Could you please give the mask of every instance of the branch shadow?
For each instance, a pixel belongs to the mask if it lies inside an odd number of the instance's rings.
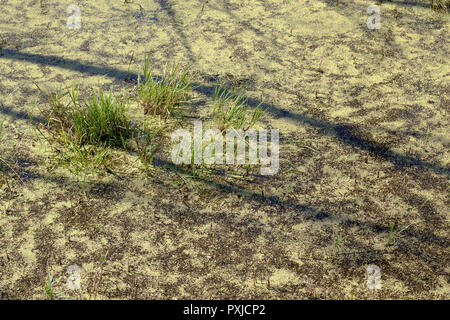
[[[329,135],[343,142],[360,150],[369,152],[371,155],[379,157],[394,164],[400,169],[404,169],[413,166],[431,170],[439,174],[450,176],[450,171],[448,168],[424,161],[415,157],[404,155],[394,151],[387,150],[377,142],[362,138],[358,133],[358,126],[338,124],[314,118],[310,116],[284,109],[269,103],[265,103],[254,98],[249,98],[248,101],[250,106],[254,107],[260,104],[267,112],[276,117],[282,117],[294,120],[301,124],[307,125],[322,130],[323,134]],[[125,79],[130,79],[137,80],[139,74],[133,74],[127,71],[118,70],[110,67],[97,66],[92,64],[84,63],[71,59],[63,58],[56,56],[47,56],[36,54],[22,52],[9,49],[3,49],[0,53],[0,58],[12,60],[24,61],[39,64],[58,67],[91,75],[104,75],[122,82]],[[214,91],[215,86],[198,83],[194,83],[193,86],[196,91],[211,97]],[[26,117],[26,113],[22,112],[18,113],[9,109],[1,108],[0,112],[22,118]]]
[[[0,104],[0,113],[1,113],[7,116],[12,117],[16,119],[26,120],[30,120],[35,123],[44,123],[45,121],[44,117],[35,116],[23,111],[17,111],[7,107],[2,104]]]
[[[323,120],[314,118],[307,115],[290,111],[268,103],[263,103],[262,106],[271,114],[276,117],[290,118],[301,124],[310,126],[321,130],[324,134],[329,135],[344,143],[393,163],[400,169],[404,169],[413,166],[431,170],[440,174],[449,175],[449,169],[422,160],[414,157],[408,156],[386,149],[375,141],[371,141],[360,136],[356,126],[338,124]],[[59,67],[91,75],[105,75],[120,81],[127,78],[136,80],[138,75],[127,72],[107,67],[102,67],[54,56],[46,56],[5,49],[0,52],[0,58],[23,61],[46,65]],[[311,219],[319,222],[336,216],[332,213],[303,204],[285,200],[277,196],[263,196],[257,192],[241,186],[217,182],[202,176],[201,181],[225,194],[238,192],[251,201],[272,206],[279,206],[307,216]],[[415,228],[411,228],[405,233],[407,237],[438,245],[444,248],[448,247],[449,243],[447,238],[438,236],[430,232],[425,232]],[[368,228],[375,232],[389,232],[389,227],[377,223],[345,218],[343,222],[359,228]],[[45,122],[42,117],[33,116],[23,111],[15,111],[0,104],[0,113],[19,119],[30,119],[34,122]],[[160,159],[156,159],[165,169],[183,174],[188,174],[191,172]],[[197,91],[211,97],[214,92],[214,86],[197,83],[195,86]],[[249,104],[254,107],[260,104],[260,100],[249,98]],[[33,178],[50,180],[55,182],[60,179],[41,176],[33,176]],[[425,260],[418,250],[417,257]],[[107,185],[101,187],[108,189]]]
[[[449,175],[449,170],[431,163],[426,162],[416,158],[399,154],[390,150],[386,150],[376,144],[376,142],[366,140],[360,137],[355,131],[355,127],[331,123],[326,121],[313,118],[306,115],[293,112],[268,103],[263,103],[263,105],[270,114],[277,117],[284,117],[292,119],[300,123],[323,130],[323,133],[334,137],[341,141],[361,150],[367,151],[376,156],[380,156],[385,160],[390,161],[397,165],[399,169],[415,166],[431,170],[441,174]],[[46,56],[35,54],[19,52],[14,50],[5,49],[0,52],[0,58],[14,60],[25,61],[34,63],[60,67],[71,70],[91,75],[106,75],[121,81],[130,76],[129,72],[107,67],[102,67],[80,62],[70,59],[62,58],[55,56]],[[291,203],[274,196],[264,198],[265,203],[278,204],[293,208],[297,211],[309,211],[315,219],[319,220],[332,216],[328,213],[302,204]],[[17,118],[26,119],[33,118],[25,112],[17,112],[1,106],[0,112]],[[204,182],[216,187],[228,193],[236,191],[236,187],[211,181]],[[195,84],[196,90],[199,92],[210,95],[214,90],[214,86],[210,85]],[[418,231],[409,231],[411,236],[423,239],[429,237],[435,242],[440,242],[444,240],[434,236],[425,235]],[[245,195],[250,199],[261,201],[261,196],[253,191],[240,188],[239,192]],[[388,231],[388,227],[375,224],[368,225],[373,229]],[[181,170],[180,168],[172,166],[166,162],[165,167],[171,170]],[[254,99],[249,99],[250,105],[258,105],[261,101]],[[360,226],[364,225],[365,222],[348,220],[351,223]],[[42,123],[43,119],[34,117],[35,121]],[[132,74],[132,79],[137,79],[138,74]]]
[[[417,7],[430,8],[430,5],[424,3],[420,1],[413,1],[407,0],[403,1],[393,0],[377,0],[378,4],[382,4],[386,2],[389,3],[391,3],[402,6],[410,6]],[[335,5],[337,1],[333,0],[322,0],[320,1],[328,5]]]
[[[391,3],[402,6],[410,6],[417,7],[430,8],[430,5],[424,3],[419,1],[411,1],[407,0],[403,1],[389,0],[381,0],[378,2],[382,3],[386,2]]]
[[[177,24],[175,20],[175,12],[170,4],[167,0],[156,0],[163,12],[164,11],[168,15],[171,21],[171,25],[180,36],[184,47],[186,48],[190,62],[195,61],[194,55],[193,55],[191,46],[188,42],[186,37],[182,29]]]
[[[334,218],[338,218],[347,225],[361,228],[365,228],[377,233],[388,233],[391,226],[376,223],[341,217],[327,211],[315,208],[311,206],[282,199],[278,196],[274,195],[266,196],[260,193],[238,185],[218,182],[206,177],[200,177],[199,180],[206,185],[210,186],[219,191],[228,194],[239,193],[247,199],[254,202],[262,205],[277,206],[283,209],[290,209],[297,213],[301,213],[311,220],[320,222],[326,219]],[[450,244],[447,238],[435,235],[431,233],[421,231],[413,228],[409,228],[405,235],[411,238],[445,247]],[[159,163],[162,168],[181,174],[189,175],[191,172],[187,169],[173,164],[160,158],[154,160]]]

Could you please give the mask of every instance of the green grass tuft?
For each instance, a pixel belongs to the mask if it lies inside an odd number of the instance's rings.
[[[131,135],[130,122],[128,118],[125,104],[118,100],[110,93],[106,94],[102,91],[92,94],[85,102],[78,99],[79,90],[74,86],[66,92],[58,89],[56,93],[50,95],[50,110],[44,112],[48,123],[44,126],[48,135],[44,135],[38,126],[38,130],[41,134],[53,147],[59,156],[54,159],[57,165],[65,164],[71,172],[79,173],[88,167],[98,168],[105,165],[109,159],[111,147],[125,147],[125,142]]]
[[[227,89],[225,84],[216,87],[213,102],[213,118],[216,123],[218,129],[222,132],[228,129],[232,128],[237,130],[242,129],[247,130],[254,125],[257,121],[261,119],[264,114],[264,111],[261,107],[262,103],[252,110],[251,109],[248,104],[248,97],[243,94],[243,87],[232,87],[231,89]]]
[[[142,124],[142,128],[138,128],[136,136],[133,134],[139,158],[139,159],[144,167],[144,172],[148,173],[153,160],[154,155],[159,151],[161,147],[161,143],[159,141],[162,135],[162,128],[152,128],[145,120]]]
[[[63,114],[64,116],[60,118],[65,123],[64,130],[72,135],[74,141],[79,145],[88,144],[102,146],[123,146],[125,141],[130,135],[130,122],[127,116],[125,105],[114,97],[111,92],[109,94],[105,94],[101,91],[94,93],[86,103],[78,103],[78,91],[74,86],[69,93],[72,101],[72,108]]]
[[[115,98],[111,92],[107,93],[100,91],[92,94],[82,102],[79,98],[79,89],[74,85],[69,90],[65,91],[58,89],[56,93],[50,94],[50,109],[44,112],[47,122],[45,126],[38,126],[37,130],[55,151],[52,155],[50,160],[57,166],[64,166],[75,174],[107,170],[105,171],[115,174],[110,167],[119,165],[124,162],[118,159],[121,155],[113,149],[131,150],[129,142],[134,140],[138,157],[148,174],[153,157],[160,148],[159,141],[162,135],[162,128],[152,128],[147,121],[143,121],[141,126],[132,125],[128,117],[126,104]]]
[[[139,102],[144,110],[144,114],[149,114],[154,116],[159,115],[165,119],[174,115],[181,105],[187,102],[191,88],[191,79],[187,68],[181,70],[178,65],[164,71],[161,79],[156,79],[153,75],[150,59],[150,52],[145,54],[144,73],[143,80],[139,75],[138,80],[138,88]]]
[[[388,237],[388,239],[386,245],[387,246],[391,245],[395,237],[395,223],[392,221],[390,224],[389,232]]]
[[[44,296],[46,300],[53,300],[57,298],[58,298],[59,294],[55,291],[54,287],[56,283],[56,282],[50,272],[51,271],[48,271],[47,276],[45,280],[43,291],[44,291]]]

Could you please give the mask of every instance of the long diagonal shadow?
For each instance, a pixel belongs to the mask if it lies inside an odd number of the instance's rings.
[[[424,3],[420,1],[408,1],[410,0],[403,1],[387,0],[383,0],[389,3],[393,3],[397,5],[404,6],[413,6],[417,7],[430,8],[430,6],[428,3]]]
[[[450,173],[448,168],[424,161],[415,157],[404,155],[394,151],[387,150],[376,143],[363,138],[355,133],[355,127],[347,125],[336,124],[284,109],[269,103],[262,104],[266,111],[276,116],[289,118],[303,124],[323,130],[324,134],[330,135],[347,144],[359,149],[380,157],[395,164],[400,168],[405,168],[413,166],[429,169],[437,173],[449,176]],[[131,76],[129,72],[120,70],[113,68],[84,63],[71,59],[54,56],[47,56],[36,54],[22,52],[9,49],[3,49],[0,53],[0,58],[13,60],[24,61],[39,64],[63,68],[91,75],[102,75],[121,80]],[[214,93],[214,86],[194,83],[194,90],[204,94],[210,96]],[[249,97],[248,103],[252,106],[258,105],[261,101]],[[131,74],[132,78],[137,79],[138,74]],[[1,108],[0,112],[5,113],[5,108]],[[12,115],[14,115],[13,111],[7,111]]]
[[[295,120],[300,123],[309,125],[317,128],[324,129],[325,134],[331,134],[340,140],[362,150],[366,150],[374,154],[381,156],[387,160],[402,164],[415,165],[448,175],[448,170],[412,157],[405,156],[391,151],[385,151],[372,142],[365,140],[353,133],[350,127],[331,123],[304,115],[292,112],[270,104],[265,104],[266,110],[273,115],[287,117]],[[55,56],[46,56],[20,52],[4,48],[0,53],[0,58],[23,61],[52,66],[59,67],[92,75],[105,75],[120,80],[130,77],[130,73],[112,68],[93,65]],[[306,205],[284,200],[277,196],[262,197],[259,193],[238,186],[221,183],[201,177],[201,181],[227,193],[237,191],[250,200],[263,202],[290,208],[298,212],[307,212],[316,221],[334,216],[330,213]],[[409,237],[443,246],[448,246],[448,240],[433,234],[410,228],[407,234]],[[388,227],[376,223],[360,221],[347,218],[346,222],[362,228],[366,227],[378,232],[389,232]],[[43,120],[29,115],[25,112],[18,112],[1,107],[0,112],[18,118],[30,118],[39,122]],[[189,173],[183,169],[160,159],[155,159],[167,169],[181,173]],[[196,84],[196,90],[210,96],[214,91],[214,86]],[[260,104],[257,99],[248,99],[251,105]],[[132,77],[137,78],[137,74],[131,74]]]
[[[332,218],[337,216],[329,212],[312,207],[307,205],[285,200],[275,195],[265,196],[255,191],[233,184],[221,183],[206,177],[196,177],[204,184],[212,187],[222,193],[230,194],[231,193],[238,193],[250,201],[256,202],[262,205],[271,205],[293,210],[296,213],[300,213],[312,220],[317,221]],[[447,248],[449,246],[449,242],[447,238],[419,230],[412,227],[405,231],[402,235],[421,241]],[[49,182],[56,183],[72,184],[75,182],[68,178],[57,174],[52,176],[43,175],[38,172],[34,172],[27,169],[20,173],[22,178],[26,180],[33,179],[41,179]],[[391,227],[375,223],[342,217],[338,217],[342,222],[363,229],[369,229],[374,232],[379,233],[388,233]],[[159,158],[155,159],[161,167],[176,173],[190,175],[191,171]],[[114,188],[120,185],[113,182],[100,183],[96,182],[95,186],[108,194],[114,192]],[[418,255],[419,251],[414,253],[420,259],[430,259],[426,256]]]
[[[193,61],[195,60],[190,44],[188,42],[183,30],[181,27],[177,25],[175,16],[175,12],[172,7],[167,1],[168,0],[156,0],[162,10],[165,11],[169,18],[170,18],[172,27],[176,30],[177,34],[179,35],[184,46],[186,50],[190,60]]]
[[[296,212],[301,212],[312,219],[318,221],[337,216],[329,212],[315,208],[305,204],[296,203],[291,201],[282,199],[278,196],[274,195],[265,196],[255,191],[233,184],[221,183],[206,177],[200,177],[201,182],[225,193],[238,193],[244,196],[251,201],[259,202],[263,204],[276,205],[294,210]],[[408,237],[417,239],[426,242],[431,243],[445,247],[448,247],[449,243],[448,239],[437,235],[412,228],[409,228],[407,233],[405,233]],[[343,222],[361,228],[367,228],[375,232],[389,233],[390,228],[389,226],[376,223],[341,217],[338,218]],[[155,159],[162,167],[178,173],[187,175],[191,174],[191,171],[159,158]]]
[[[36,123],[44,123],[45,121],[44,117],[34,116],[26,112],[22,111],[17,111],[10,108],[5,107],[3,104],[0,104],[0,113],[17,119],[30,120],[31,120]]]
[[[267,111],[277,116],[287,117],[308,125],[325,130],[340,140],[348,144],[371,153],[382,157],[387,160],[391,161],[400,166],[417,166],[427,168],[439,173],[449,175],[449,170],[421,160],[413,157],[403,155],[386,149],[378,145],[374,142],[363,139],[353,132],[355,128],[351,126],[335,124],[313,118],[303,114],[294,113],[280,108],[270,104],[263,104]],[[183,43],[191,57],[192,50],[187,42],[182,29],[176,26],[175,21],[175,15],[174,11],[170,5],[166,0],[157,0],[160,6],[170,17],[173,25],[183,39]],[[210,86],[197,85],[197,89],[204,94],[209,96],[213,94],[213,90]],[[239,20],[236,16],[229,12],[217,7],[213,8],[227,14],[235,20]],[[258,35],[262,35],[261,31],[246,23],[246,26]],[[249,99],[250,105],[256,106],[261,102],[254,99]],[[413,3],[409,1],[403,4],[412,5]],[[391,2],[398,3],[398,1],[389,1]],[[211,3],[209,6],[213,6]]]

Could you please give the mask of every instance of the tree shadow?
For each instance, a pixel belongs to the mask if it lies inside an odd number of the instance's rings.
[[[267,112],[276,117],[288,118],[301,124],[320,129],[323,134],[331,136],[342,142],[354,147],[360,150],[369,152],[373,156],[379,157],[394,164],[400,169],[405,169],[413,166],[431,170],[439,174],[449,176],[450,172],[448,168],[424,161],[418,158],[401,154],[387,149],[378,143],[364,138],[359,133],[359,128],[354,125],[348,125],[338,124],[323,120],[317,119],[308,115],[294,112],[269,103],[264,102],[254,98],[248,98],[249,105],[254,107],[262,103],[262,106]],[[36,54],[22,52],[9,49],[3,49],[0,53],[0,58],[12,60],[24,61],[49,66],[54,66],[91,75],[104,75],[122,82],[125,79],[130,79],[136,80],[139,75],[109,67],[97,66],[92,64],[84,63],[71,59],[54,56],[47,56]],[[198,92],[211,97],[214,91],[215,86],[198,83],[193,83],[193,88]],[[25,117],[30,118],[25,112],[15,112],[9,109],[2,107],[0,112],[21,118]]]
[[[269,103],[262,103],[266,110],[273,116],[288,118],[294,120],[300,124],[320,129],[322,134],[331,136],[346,144],[395,164],[399,170],[413,166],[434,171],[448,176],[449,172],[447,168],[413,157],[404,155],[387,149],[377,142],[362,137],[357,127],[352,125],[339,124],[319,119],[303,114],[287,110]],[[250,201],[263,205],[274,206],[284,209],[288,209],[305,216],[314,221],[319,222],[339,216],[326,210],[315,208],[311,206],[282,199],[278,196],[265,196],[253,190],[235,184],[221,183],[201,176],[199,180],[203,183],[214,188],[224,194],[238,193]],[[0,58],[24,61],[51,66],[55,66],[91,75],[105,75],[120,81],[127,79],[137,80],[138,75],[108,67],[102,67],[59,57],[25,53],[4,48],[0,53]],[[404,234],[407,238],[414,239],[447,248],[449,244],[448,239],[429,232],[425,232],[413,227],[407,230]],[[342,220],[346,225],[369,229],[376,233],[389,233],[389,227],[378,223],[365,221],[359,219],[343,218]],[[34,122],[45,122],[42,117],[33,116],[24,111],[15,111],[0,104],[0,113],[18,119],[30,119]],[[190,174],[190,171],[161,159],[156,159],[164,169],[182,174]],[[193,88],[197,91],[210,97],[214,94],[214,85],[207,85],[196,83]],[[43,179],[54,182],[61,182],[59,177],[47,177],[40,175],[29,175],[29,179]],[[249,104],[254,107],[261,102],[257,99],[249,98]],[[422,251],[416,250],[417,258],[426,261],[427,257],[422,255]],[[102,184],[101,189],[112,190],[112,186]],[[224,221],[235,223],[228,216]],[[205,221],[213,218],[205,217]],[[65,183],[72,182],[66,179]]]
[[[402,6],[411,6],[416,7],[431,8],[429,4],[426,4],[420,1],[411,1],[407,0],[403,1],[389,0],[379,0],[380,3],[382,3],[386,2],[391,3]]]
[[[191,62],[195,61],[194,55],[193,55],[191,46],[190,45],[182,29],[176,22],[175,17],[175,12],[172,7],[167,1],[168,0],[156,0],[160,7],[169,17],[171,21],[172,26],[180,37],[184,47],[186,48],[188,56]]]
[[[17,119],[26,120],[30,120],[35,123],[44,123],[45,121],[44,117],[36,116],[32,115],[29,113],[22,111],[17,111],[10,108],[5,107],[3,104],[0,104],[0,113],[1,113],[7,116]]]
[[[370,221],[343,216],[338,213],[339,203],[330,203],[331,207],[336,208],[333,212],[316,208],[312,206],[284,199],[275,195],[264,195],[257,191],[252,190],[247,187],[242,187],[235,183],[227,183],[215,181],[207,176],[197,177],[198,181],[224,194],[239,194],[247,201],[253,202],[255,205],[276,207],[280,216],[287,213],[293,220],[298,215],[309,220],[320,223],[324,222],[330,219],[339,219],[340,222],[348,227],[356,227],[361,230],[369,230],[377,234],[383,233],[387,235],[390,231],[390,226]],[[419,228],[411,226],[401,233],[408,243],[413,240],[435,245],[441,248],[447,248],[449,244],[449,240],[445,237],[434,234],[428,230],[424,231]],[[191,174],[190,170],[173,164],[162,159],[155,159],[161,167],[169,171],[187,175]],[[190,218],[202,220],[204,224],[214,222],[214,217],[208,217],[201,213],[197,212],[191,212],[190,215],[197,216]],[[416,250],[412,253],[415,257],[427,262],[426,255],[422,254],[421,250]],[[221,219],[225,221],[232,222],[232,218],[228,217],[222,217]],[[420,208],[423,204],[420,200],[416,207]],[[367,252],[363,250],[362,254],[369,252],[369,248]],[[411,254],[411,252],[402,252],[406,254]]]
[[[363,138],[357,134],[358,128],[353,125],[349,125],[335,124],[310,117],[304,114],[295,113],[278,107],[271,104],[263,103],[264,108],[274,116],[285,117],[295,120],[298,122],[323,130],[328,134],[333,136],[343,142],[370,153],[375,156],[379,156],[393,163],[399,168],[404,167],[416,166],[430,169],[440,174],[449,175],[449,169],[430,163],[421,160],[410,156],[406,156],[396,152],[388,150],[375,141],[371,141]],[[161,7],[172,19],[172,23],[183,39],[184,46],[191,55],[191,50],[182,29],[176,27],[175,21],[175,14],[169,3],[165,0],[157,0]],[[196,90],[208,96],[212,96],[214,92],[214,87],[205,85],[197,84]],[[240,20],[230,12],[217,7],[212,4],[207,5],[228,15],[235,20]],[[245,26],[251,30],[257,35],[264,36],[262,31],[246,23]],[[414,2],[408,1],[404,2],[388,0],[388,2],[392,2],[404,5],[424,5]],[[249,100],[250,105],[254,107],[258,106],[262,102],[251,98]]]
[[[402,6],[410,6],[417,7],[430,8],[430,5],[422,2],[420,1],[414,1],[406,0],[402,1],[394,0],[377,0],[377,3],[374,4],[382,4],[386,2],[389,3],[391,3]],[[320,0],[324,3],[328,5],[335,5],[337,1],[333,0]],[[344,1],[343,1],[344,3],[346,2]]]
[[[381,146],[375,141],[371,141],[363,138],[359,135],[355,126],[336,124],[284,109],[269,103],[263,103],[263,107],[271,114],[276,117],[283,117],[291,119],[305,125],[320,129],[323,134],[332,136],[340,141],[356,148],[370,153],[396,165],[398,169],[405,169],[412,166],[431,170],[440,174],[449,175],[449,169],[410,156],[406,156],[393,151],[387,150]],[[55,66],[91,75],[106,75],[117,80],[121,81],[130,76],[129,72],[107,67],[102,67],[65,58],[26,53],[8,49],[0,51],[0,58],[13,60],[24,61],[51,66]],[[225,193],[236,192],[236,190],[249,199],[269,204],[285,206],[299,212],[308,212],[313,220],[321,220],[333,216],[328,212],[305,205],[284,200],[277,196],[264,197],[256,192],[241,187],[218,183],[211,180],[203,179],[205,183],[215,187]],[[409,236],[441,244],[447,240],[431,234],[426,234],[417,230],[409,229]],[[0,112],[19,119],[33,119],[38,122],[43,122],[41,118],[31,116],[25,112],[18,112],[2,107]],[[388,232],[389,227],[377,224],[347,219],[348,223],[361,227],[365,225],[374,230]],[[214,91],[214,86],[197,83],[193,85],[198,92],[211,96]],[[186,174],[190,172],[159,159],[166,169]],[[254,107],[262,101],[250,98],[249,103]],[[132,79],[137,79],[138,74],[131,74]]]

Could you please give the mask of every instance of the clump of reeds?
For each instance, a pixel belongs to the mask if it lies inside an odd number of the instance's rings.
[[[181,68],[177,65],[165,69],[161,78],[154,77],[153,70],[151,69],[150,52],[145,54],[144,71],[143,78],[138,77],[138,97],[140,105],[143,107],[144,113],[154,116],[158,115],[165,119],[174,115],[181,105],[187,102],[191,88],[191,77],[187,68]]]

